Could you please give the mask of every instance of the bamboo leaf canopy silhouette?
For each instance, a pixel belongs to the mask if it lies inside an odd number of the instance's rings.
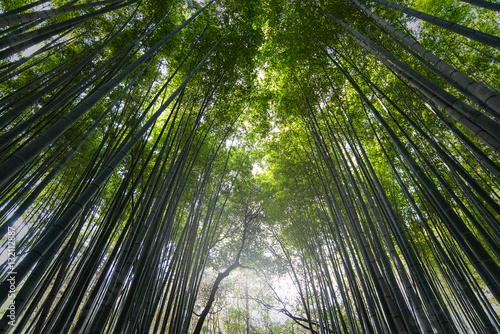
[[[496,1],[476,1],[294,0],[126,1],[0,0],[0,42],[0,333],[176,333],[263,332],[288,333],[297,328],[310,333],[496,333],[500,332],[500,30],[500,4]],[[228,290],[240,275],[246,276],[244,296]],[[286,280],[296,290],[292,302],[276,287]]]

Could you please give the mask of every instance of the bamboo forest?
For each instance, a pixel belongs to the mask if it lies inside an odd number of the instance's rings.
[[[207,333],[213,334],[368,333],[500,333],[500,0],[0,0],[0,334]]]

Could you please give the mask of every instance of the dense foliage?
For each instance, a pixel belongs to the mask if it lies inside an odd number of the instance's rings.
[[[487,1],[283,0],[164,1],[160,0],[37,0],[0,0],[0,129],[1,333],[497,333],[500,329],[500,34],[500,3]]]

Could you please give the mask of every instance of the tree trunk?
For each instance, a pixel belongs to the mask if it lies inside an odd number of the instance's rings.
[[[86,9],[115,3],[124,1],[126,0],[108,0],[104,1],[100,1],[92,3],[85,4],[72,6],[67,7],[65,6],[59,8],[29,13],[21,14],[16,14],[4,16],[5,15],[0,15],[0,28],[15,25],[21,23],[35,21],[35,20],[49,18],[58,15],[62,14]]]
[[[470,39],[484,44],[500,50],[500,38],[489,34],[466,27],[456,23],[452,22],[405,7],[395,3],[384,0],[370,0],[374,2],[399,11],[403,13],[441,27]]]

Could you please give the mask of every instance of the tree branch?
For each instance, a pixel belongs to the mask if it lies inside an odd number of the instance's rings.
[[[247,269],[254,269],[249,267],[241,265],[239,261],[245,245],[247,238],[248,226],[251,221],[257,218],[257,212],[252,214],[245,214],[244,219],[244,226],[242,238],[240,247],[236,255],[235,261],[223,272],[219,273],[215,281],[210,294],[209,298],[205,307],[200,315],[196,327],[192,334],[199,334],[201,331],[204,322],[210,310],[215,299],[215,295],[217,291],[222,280],[226,277],[235,269],[239,267]]]
[[[272,306],[272,305],[265,302],[257,298],[252,298],[252,299],[260,304],[264,307],[269,310],[272,310],[283,314],[291,319],[296,323],[302,327],[310,331],[314,334],[314,333],[318,333],[318,332],[309,326],[305,325],[306,324],[301,323],[301,321],[313,325],[318,326],[318,323],[306,318],[293,315],[293,314],[284,307],[281,308]]]

